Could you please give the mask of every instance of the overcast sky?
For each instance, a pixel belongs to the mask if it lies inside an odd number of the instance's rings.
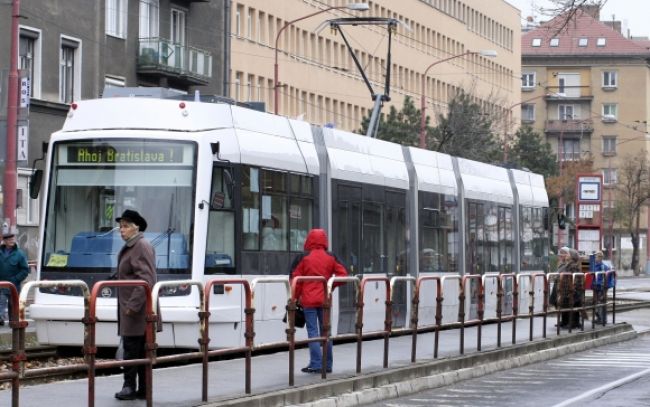
[[[627,28],[632,36],[650,36],[650,26],[648,23],[650,16],[650,0],[607,0],[605,5],[600,14],[601,20],[611,20],[613,14],[616,20],[623,22],[623,33],[627,34]],[[550,16],[541,16],[538,11],[534,14],[532,10],[538,9],[541,7],[552,7],[552,4],[546,0],[505,0],[521,10],[521,15],[523,19],[531,15],[536,16],[536,21],[543,20],[548,20]]]

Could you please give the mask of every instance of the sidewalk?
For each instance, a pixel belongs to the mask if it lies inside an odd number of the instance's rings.
[[[547,321],[547,340],[541,339],[542,319],[537,317],[534,324],[534,341],[528,342],[529,322],[521,319],[517,324],[517,345],[511,345],[512,326],[509,322],[502,325],[502,348],[497,349],[496,324],[483,327],[482,352],[476,352],[476,328],[465,329],[465,355],[459,355],[460,331],[454,330],[440,332],[439,359],[433,359],[433,334],[421,334],[418,339],[418,362],[410,364],[411,336],[394,337],[390,339],[389,369],[382,369],[383,340],[364,342],[362,354],[362,375],[355,375],[356,343],[338,344],[334,346],[334,372],[324,381],[319,375],[302,373],[299,369],[308,363],[308,349],[296,350],[295,387],[288,387],[288,351],[256,356],[252,360],[252,395],[244,395],[244,359],[211,362],[209,366],[209,403],[201,404],[201,365],[154,369],[153,406],[281,406],[311,402],[319,406],[330,406],[356,405],[360,402],[371,402],[388,395],[404,394],[498,370],[546,359],[608,343],[630,339],[637,335],[631,325],[619,323],[592,331],[589,325],[584,333],[569,334],[564,330],[559,337],[555,335],[554,318]],[[85,404],[88,380],[75,380],[21,388],[20,398],[22,406],[49,405],[54,401],[58,404],[71,406]],[[122,375],[97,378],[95,406],[141,406],[146,404],[140,400],[128,402],[115,400],[113,394],[121,388]],[[11,390],[0,391],[0,405],[10,405]],[[638,317],[638,321],[648,321],[649,311]]]

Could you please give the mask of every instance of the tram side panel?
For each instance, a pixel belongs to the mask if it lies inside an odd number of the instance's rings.
[[[409,174],[411,178],[412,214],[412,227],[409,228],[411,241],[413,274],[419,276],[435,276],[440,277],[460,274],[459,253],[460,237],[458,232],[459,224],[459,191],[454,172],[452,156],[432,151],[409,147],[404,152],[410,165]],[[422,283],[420,294],[419,318],[421,326],[435,324],[437,287],[433,279]],[[442,317],[442,323],[458,321],[458,280],[446,280],[442,289],[444,294]]]
[[[351,275],[362,277],[376,277],[389,278],[396,275],[407,275],[407,238],[406,234],[407,212],[408,175],[399,145],[333,129],[324,129],[323,140],[329,165],[327,169],[331,177],[332,237],[332,250],[346,265]],[[375,331],[383,329],[385,314],[386,284],[382,281],[373,281],[364,287],[364,331]],[[355,316],[355,296],[353,287],[349,285],[339,288],[339,333],[354,332]],[[394,289],[393,326],[405,326],[408,314],[407,290],[404,284],[398,284]]]
[[[514,245],[513,212],[514,199],[507,169],[456,157],[458,173],[463,182],[465,221],[464,229],[465,233],[466,275],[483,275],[487,273],[513,273],[513,249]],[[477,284],[473,282],[468,285],[469,319],[477,318]],[[505,296],[502,304],[504,313],[510,313],[512,309],[512,279],[506,279],[504,284]],[[496,309],[496,297],[492,296],[485,299],[485,307],[488,312]]]

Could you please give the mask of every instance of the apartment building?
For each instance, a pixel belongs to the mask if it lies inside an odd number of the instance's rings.
[[[650,103],[648,99],[650,88],[650,51],[647,41],[629,40],[616,29],[620,25],[600,22],[597,8],[580,9],[565,25],[566,17],[560,16],[522,35],[522,57],[521,120],[545,136],[557,153],[559,163],[588,158],[593,159],[593,170],[602,174],[604,182],[603,201],[605,225],[604,232],[605,252],[611,244],[619,268],[630,267],[630,236],[617,224],[611,224],[611,209],[620,197],[616,191],[618,176],[621,166],[636,153],[650,151],[647,123],[650,118]],[[573,202],[566,202],[569,218],[576,217]],[[567,228],[562,239],[565,243],[574,241]],[[644,209],[641,224],[645,232],[648,218]],[[642,243],[642,265],[645,258],[645,242]]]
[[[27,147],[19,151],[18,170],[17,224],[19,229],[19,242],[27,245],[28,251],[33,252],[38,245],[37,233],[39,201],[28,198],[27,183],[33,161],[42,156],[42,143],[48,141],[50,134],[61,127],[71,103],[78,100],[100,97],[107,87],[163,87],[191,93],[197,88],[203,93],[224,94],[224,50],[229,37],[224,35],[229,19],[222,0],[34,0],[21,2],[18,61],[23,89],[29,96],[20,101],[19,126],[27,129],[28,140]],[[6,94],[10,55],[11,2],[4,2],[0,7],[0,89],[0,170],[4,171],[4,154],[6,143]],[[44,163],[40,161],[36,165],[41,169]]]
[[[405,96],[413,97],[418,105],[422,94],[426,96],[427,115],[433,116],[446,111],[448,101],[460,88],[468,92],[487,109],[505,112],[519,99],[520,55],[520,11],[502,0],[486,2],[479,0],[376,0],[363,2],[368,6],[366,11],[348,9],[349,2],[342,0],[232,0],[230,96],[242,102],[254,101],[263,102],[266,110],[320,124],[326,124],[348,130],[359,130],[362,119],[373,107],[371,92],[362,79],[340,34],[329,29],[327,20],[360,17],[375,17],[395,19],[401,21],[392,35],[392,57],[390,71],[390,102],[383,107],[385,112],[391,104],[400,110]],[[342,27],[351,47],[362,65],[375,93],[383,93],[386,79],[388,34],[386,26],[362,24]],[[274,62],[276,50],[278,55],[278,105],[275,106]],[[478,52],[484,50],[495,50],[498,57],[492,58],[475,54],[458,56],[467,52]],[[428,66],[447,58],[451,60],[431,67],[422,88],[423,75]]]

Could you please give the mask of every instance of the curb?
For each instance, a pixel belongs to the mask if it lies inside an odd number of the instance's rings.
[[[377,402],[386,399],[399,397],[481,376],[498,371],[556,358],[565,355],[612,343],[634,339],[638,335],[628,323],[623,323],[601,329],[524,343],[512,346],[430,361],[425,361],[365,374],[327,380],[318,383],[235,398],[230,397],[211,401],[200,406],[256,407],[289,406],[307,405],[313,407],[345,407]]]

